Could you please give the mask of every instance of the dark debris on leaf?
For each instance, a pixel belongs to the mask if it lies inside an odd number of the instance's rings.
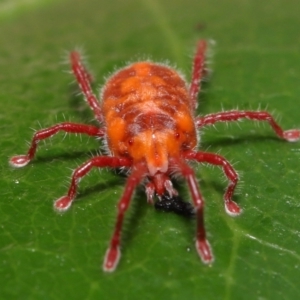
[[[195,216],[195,210],[192,204],[183,200],[180,196],[175,196],[163,195],[160,199],[156,201],[154,205],[155,209],[164,211],[165,212],[173,212],[179,215],[181,215],[187,217],[191,217]]]

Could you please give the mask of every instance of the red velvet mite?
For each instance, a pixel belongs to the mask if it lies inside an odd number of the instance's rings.
[[[201,117],[195,115],[201,80],[205,72],[205,54],[207,46],[206,41],[200,40],[197,45],[196,53],[194,57],[191,84],[187,84],[183,77],[175,70],[166,65],[145,61],[134,63],[114,73],[107,81],[101,93],[101,102],[93,94],[90,83],[91,77],[83,65],[78,52],[71,52],[70,57],[73,72],[84,96],[100,125],[99,127],[89,125],[65,122],[37,131],[34,135],[27,154],[11,157],[10,164],[15,167],[23,167],[34,158],[39,141],[48,138],[61,131],[72,133],[80,133],[95,137],[104,139],[108,145],[109,154],[105,156],[95,156],[74,170],[68,194],[55,201],[54,206],[58,211],[64,211],[68,209],[75,198],[79,182],[91,169],[107,167],[114,168],[126,168],[130,174],[127,180],[125,189],[117,207],[117,218],[113,235],[104,259],[103,267],[104,271],[111,272],[115,270],[120,258],[120,236],[125,213],[128,208],[133,192],[139,183],[144,182],[148,202],[153,204],[155,195],[160,200],[166,194],[170,199],[177,196],[177,192],[172,185],[171,176],[178,173],[186,179],[194,205],[197,222],[196,239],[196,249],[203,262],[207,264],[213,262],[213,256],[210,245],[207,239],[204,224],[204,200],[201,194],[193,169],[189,166],[188,161],[196,161],[200,163],[207,163],[221,167],[229,181],[224,197],[225,209],[229,215],[234,216],[241,214],[241,209],[232,199],[238,180],[238,174],[227,160],[220,155],[196,150],[199,142],[197,132],[200,128],[220,122],[236,121],[244,118],[259,121],[267,121],[279,137],[291,142],[300,140],[300,130],[296,129],[283,131],[268,112],[262,111],[233,111],[214,113]]]

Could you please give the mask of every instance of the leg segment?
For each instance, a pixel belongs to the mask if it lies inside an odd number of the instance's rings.
[[[240,111],[232,110],[234,111],[223,112],[210,114],[203,117],[196,118],[196,126],[201,127],[208,125],[212,125],[218,122],[222,122],[237,121],[241,119],[246,119],[260,121],[267,121],[275,132],[277,136],[290,142],[294,142],[300,140],[300,129],[293,129],[284,131],[276,122],[270,113],[263,111]]]
[[[190,190],[195,207],[196,216],[197,220],[196,246],[197,251],[203,263],[207,264],[213,262],[213,257],[210,245],[206,237],[206,233],[204,223],[204,213],[203,215],[204,207],[204,200],[199,190],[196,178],[194,173],[192,169],[186,164],[176,160],[175,164],[179,165],[179,168],[182,174],[186,178]]]
[[[205,53],[207,46],[206,41],[204,40],[200,40],[197,45],[197,48],[196,53],[194,57],[193,63],[192,78],[189,93],[192,101],[192,105],[196,108],[198,103],[197,101],[197,97],[201,87],[201,79],[205,71],[204,66],[205,68]]]
[[[38,131],[35,133],[32,139],[31,145],[26,155],[20,155],[12,157],[9,162],[12,166],[17,167],[22,167],[28,164],[32,160],[36,153],[37,145],[39,141],[50,137],[54,135],[60,131],[64,131],[70,133],[79,133],[86,134],[91,136],[100,137],[104,137],[104,131],[94,126],[74,123],[64,122]]]
[[[140,163],[139,165],[135,166],[131,174],[127,180],[127,183],[123,194],[118,204],[118,211],[117,220],[115,225],[115,229],[104,259],[103,266],[104,271],[109,272],[113,272],[118,264],[121,255],[120,248],[120,238],[124,217],[125,213],[128,209],[133,192],[136,187],[147,172],[147,169],[144,163]]]
[[[191,159],[201,163],[209,163],[209,164],[221,166],[226,176],[230,182],[224,195],[225,209],[228,214],[232,216],[236,216],[241,213],[241,209],[232,199],[234,192],[236,186],[238,181],[238,175],[234,169],[226,159],[219,155],[213,153],[189,151],[184,154],[185,159]]]
[[[64,211],[68,209],[71,205],[76,196],[78,184],[82,177],[88,174],[92,168],[95,167],[101,168],[106,167],[116,168],[121,167],[131,167],[131,160],[125,158],[121,158],[106,156],[99,156],[91,159],[76,169],[75,170],[72,176],[71,184],[67,195],[62,197],[55,201],[54,206],[58,211]]]
[[[73,73],[77,80],[77,81],[86,100],[93,111],[96,119],[100,122],[102,122],[103,118],[102,112],[100,107],[100,103],[92,91],[90,83],[91,79],[91,75],[86,70],[81,62],[80,55],[78,52],[74,51],[75,52],[71,52],[70,57],[71,64]]]

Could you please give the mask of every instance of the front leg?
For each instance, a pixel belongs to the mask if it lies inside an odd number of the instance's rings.
[[[196,236],[196,249],[203,263],[207,264],[212,263],[214,259],[211,248],[210,244],[206,237],[206,233],[204,221],[204,200],[202,195],[199,189],[195,175],[193,170],[184,162],[180,160],[173,158],[174,165],[178,165],[180,173],[184,176],[187,181],[194,205],[197,223]]]
[[[111,239],[110,244],[106,252],[103,264],[103,270],[106,272],[113,272],[117,266],[120,259],[121,253],[120,249],[121,237],[121,233],[125,214],[129,206],[134,190],[147,173],[147,168],[144,162],[141,162],[133,166],[132,171],[127,181],[125,189],[117,207],[118,210],[116,223],[115,224],[115,228]]]

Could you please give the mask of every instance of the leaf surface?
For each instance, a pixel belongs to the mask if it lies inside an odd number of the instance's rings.
[[[32,134],[31,128],[38,129],[66,120],[85,123],[92,123],[92,115],[71,84],[72,78],[68,73],[67,52],[80,46],[88,56],[89,65],[96,79],[95,91],[105,82],[104,77],[127,62],[147,57],[157,61],[169,60],[172,65],[177,65],[190,79],[191,59],[195,43],[200,38],[213,39],[218,44],[212,49],[213,73],[200,96],[199,114],[203,114],[236,108],[243,109],[267,108],[277,116],[284,129],[300,127],[299,86],[300,70],[299,1],[275,0],[271,2],[254,1],[138,0],[120,1],[79,0],[54,2],[2,18],[0,5],[1,72],[0,77],[1,125],[1,187],[0,276],[2,280],[0,299],[200,299],[296,299],[299,294],[300,184],[300,143],[287,143],[276,138],[269,127],[248,121],[205,129],[201,137],[201,149],[218,152],[234,164],[242,179],[239,192],[234,197],[244,211],[240,217],[232,218],[225,214],[222,197],[227,183],[220,169],[201,166],[195,168],[206,203],[205,216],[208,235],[216,260],[211,266],[203,266],[194,249],[195,222],[175,215],[158,212],[146,204],[146,198],[142,188],[135,195],[124,226],[121,263],[114,274],[104,274],[101,269],[102,260],[114,226],[117,202],[122,193],[125,178],[107,170],[94,171],[80,183],[80,195],[69,211],[61,215],[52,210],[53,201],[66,193],[72,170],[98,151],[99,142],[83,137],[60,134],[44,143],[40,143],[36,159],[23,169],[11,169],[7,162],[11,155],[24,153]],[[180,194],[189,201],[189,195],[184,184],[180,183]]]

